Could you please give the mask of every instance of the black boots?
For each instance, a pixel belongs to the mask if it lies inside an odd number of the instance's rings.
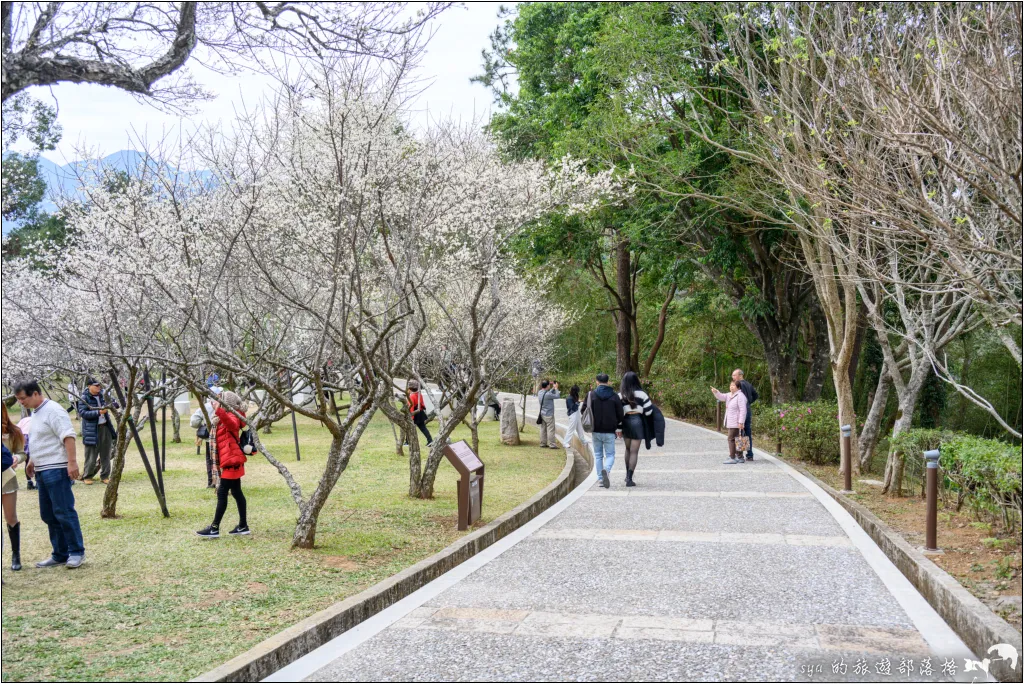
[[[20,521],[13,526],[7,526],[7,528],[11,544],[12,559],[11,570],[18,571],[22,569],[20,557]]]
[[[630,487],[637,486],[633,480],[633,476],[634,470],[626,470],[626,486]]]

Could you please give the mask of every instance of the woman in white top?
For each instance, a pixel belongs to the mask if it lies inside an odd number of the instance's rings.
[[[623,406],[624,414],[619,435],[624,438],[626,463],[626,487],[635,486],[633,475],[637,465],[639,449],[645,437],[645,427],[644,416],[652,415],[653,407],[649,396],[642,388],[636,372],[631,371],[624,374],[620,388],[620,396]]]

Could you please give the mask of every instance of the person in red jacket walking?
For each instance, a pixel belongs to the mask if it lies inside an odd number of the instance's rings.
[[[407,394],[410,410],[415,426],[422,432],[426,439],[428,447],[432,445],[433,439],[427,427],[427,420],[428,420],[424,398],[418,382],[414,380],[410,380],[407,384]]]
[[[232,535],[250,535],[246,517],[246,500],[242,490],[241,479],[245,474],[244,465],[247,459],[239,444],[239,435],[243,422],[235,413],[245,416],[245,403],[236,393],[225,390],[218,395],[219,401],[212,402],[214,410],[215,446],[217,458],[217,465],[220,471],[220,483],[217,489],[217,504],[213,523],[196,534],[203,538],[218,538],[220,534],[220,524],[227,507],[227,499],[229,492],[235,500],[239,514],[239,524],[228,533]]]

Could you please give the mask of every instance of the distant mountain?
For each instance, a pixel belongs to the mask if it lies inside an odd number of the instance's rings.
[[[39,206],[42,212],[52,213],[57,210],[59,201],[81,197],[81,187],[96,183],[104,170],[122,171],[136,177],[139,170],[149,165],[153,168],[162,166],[164,171],[174,173],[174,168],[140,152],[132,150],[121,150],[97,160],[82,160],[59,165],[43,157],[39,158],[38,167],[47,184],[46,196]],[[17,226],[17,222],[3,221],[2,232],[4,236]],[[211,175],[206,171],[196,171],[195,175],[204,180]]]

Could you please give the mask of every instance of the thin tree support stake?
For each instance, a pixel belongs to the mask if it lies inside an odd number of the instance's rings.
[[[299,445],[299,441],[297,433],[297,424],[296,413],[294,409],[291,410],[291,419],[293,430],[293,435],[297,462],[301,460]],[[291,373],[289,371],[288,380],[289,385],[288,390],[289,396],[289,400],[294,403],[293,384]]]
[[[161,511],[164,517],[170,517],[162,490],[158,484],[152,468],[147,456],[144,446],[133,419],[131,415],[128,415],[127,421],[138,449],[157,499],[160,505]],[[121,389],[116,371],[112,368],[110,372],[114,387],[122,407],[126,407],[127,403]]]
[[[157,481],[162,494],[165,495],[165,490],[163,480],[161,465],[161,458],[156,423],[156,416],[155,405],[153,400],[151,383],[148,369],[144,369],[143,374],[147,408],[149,417],[150,428],[153,447]]]
[[[167,378],[166,371],[162,371],[161,380],[162,387],[161,394],[162,405],[161,410],[161,441],[160,452],[162,457],[161,464],[161,471],[165,473],[166,469],[167,454],[166,449],[167,413],[167,393],[166,384]]]

